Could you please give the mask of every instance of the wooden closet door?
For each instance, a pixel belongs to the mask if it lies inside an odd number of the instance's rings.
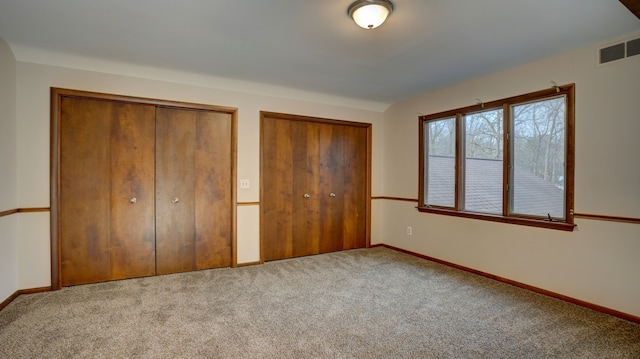
[[[292,125],[291,121],[283,121],[273,118],[263,118],[261,122],[262,140],[262,155],[261,164],[263,173],[261,186],[262,190],[262,198],[261,202],[262,212],[262,231],[261,235],[262,241],[261,251],[263,260],[269,260],[293,257],[293,210],[294,206],[293,189],[293,153],[294,143],[301,142],[297,136],[293,136]]]
[[[367,204],[367,129],[362,127],[339,125],[324,125],[321,137],[320,146],[321,168],[319,178],[321,190],[320,199],[320,249],[321,253],[357,248],[362,248],[366,246]]]
[[[365,247],[367,242],[368,160],[368,131],[366,127],[352,126],[313,120],[306,121],[295,116],[263,114],[261,125],[262,137],[261,251],[263,261],[335,251],[344,249]]]
[[[195,194],[195,266],[196,270],[231,266],[232,211],[234,206],[232,202],[232,187],[234,183],[232,177],[233,160],[232,147],[232,118],[230,114],[207,111],[198,111],[196,121],[195,172],[195,182],[194,186]]]
[[[62,98],[60,106],[60,135],[59,196],[58,200],[61,283],[65,286],[138,276],[153,275],[155,271],[154,238],[153,164],[154,150],[154,108],[150,106],[76,98]]]
[[[231,115],[211,112],[169,108],[157,108],[156,115],[156,268],[158,274],[163,274],[226,266],[230,266],[231,228]]]
[[[322,235],[320,228],[321,224],[319,218],[321,214],[320,205],[322,201],[321,194],[321,184],[318,180],[321,170],[320,145],[323,125],[317,123],[301,121],[287,121],[279,120],[283,122],[290,122],[291,134],[293,138],[291,171],[292,187],[292,215],[291,219],[292,231],[292,248],[291,257],[318,254]]]
[[[317,177],[320,169],[319,148],[320,125],[301,121],[292,121],[274,118],[262,118],[262,141],[263,151],[262,166],[263,170],[262,197],[262,258],[268,260],[296,257],[318,253],[320,236],[318,219],[320,198]]]
[[[111,219],[110,223],[111,243],[110,247],[111,267],[111,279],[120,279],[155,275],[155,227],[154,172],[155,142],[154,136],[155,126],[155,106],[126,103],[113,103],[115,115],[112,122],[110,167],[111,171]]]
[[[342,239],[343,237],[342,249],[346,249],[363,248],[367,246],[367,219],[368,185],[367,181],[368,161],[368,133],[367,128],[351,126],[345,126],[342,128],[343,142],[343,182],[344,186],[343,199],[337,204],[344,206],[341,213],[342,219]]]
[[[319,220],[320,252],[322,253],[343,250],[344,233],[343,228],[344,223],[350,220],[350,214],[346,216],[344,212],[345,178],[344,148],[345,144],[344,131],[345,126],[329,124],[323,124],[319,143],[320,171],[316,180],[320,187]]]

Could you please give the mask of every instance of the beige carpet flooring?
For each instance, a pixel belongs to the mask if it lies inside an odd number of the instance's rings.
[[[71,287],[59,291],[20,296],[0,313],[0,358],[553,358],[640,358],[640,325],[384,248],[364,249],[272,262],[263,265],[232,269],[228,268]]]

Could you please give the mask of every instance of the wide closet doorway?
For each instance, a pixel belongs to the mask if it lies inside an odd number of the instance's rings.
[[[56,289],[65,286],[221,267],[234,266],[235,220],[235,165],[236,109],[221,107],[51,88],[51,165],[52,287]]]
[[[371,156],[371,124],[317,118],[268,112],[261,112],[261,262],[357,248],[364,248],[370,246]]]

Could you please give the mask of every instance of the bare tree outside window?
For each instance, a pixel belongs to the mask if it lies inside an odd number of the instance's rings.
[[[464,115],[465,131],[465,192],[464,209],[469,211],[500,214],[502,210],[502,192],[503,130],[503,113],[502,108]]]
[[[514,152],[513,159],[515,169],[513,179],[513,212],[541,216],[550,216],[556,218],[564,218],[565,159],[565,97],[559,97],[528,103],[511,106],[514,138],[513,143]],[[527,179],[531,176],[536,176],[548,184],[535,186]]]

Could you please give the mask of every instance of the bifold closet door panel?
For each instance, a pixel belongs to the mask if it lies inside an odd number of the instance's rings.
[[[319,203],[319,215],[317,219],[319,226],[320,245],[319,251],[323,253],[343,250],[344,233],[343,229],[346,223],[350,221],[351,213],[346,217],[344,212],[345,178],[344,148],[345,144],[345,126],[324,124],[321,127],[319,146],[320,169],[316,181],[320,184]]]
[[[345,189],[344,196],[342,203],[344,207],[343,236],[343,249],[365,248],[367,242],[366,238],[367,218],[367,169],[368,147],[368,133],[366,128],[360,127],[344,126],[343,131],[345,140],[343,146],[344,157],[343,158],[344,163],[343,168]]]
[[[153,106],[74,98],[62,98],[60,106],[60,142],[59,195],[58,199],[61,284],[65,286],[139,276],[155,274],[154,231],[154,192],[153,188],[154,126],[155,111]]]
[[[110,245],[109,241],[110,223],[110,161],[109,157],[110,137],[105,135],[111,132],[112,107],[109,103],[69,98],[63,98],[61,102],[61,118],[59,126],[60,135],[59,226],[59,234],[61,277],[63,286],[110,280]]]
[[[231,264],[231,231],[232,225],[231,210],[232,206],[231,179],[232,168],[231,123],[231,115],[213,112],[165,108],[158,108],[156,114],[156,266],[158,274],[164,274],[227,266]]]
[[[323,125],[316,123],[301,121],[289,121],[291,126],[292,144],[292,163],[290,164],[292,172],[292,215],[291,219],[292,231],[292,249],[291,256],[295,257],[309,255],[318,254],[321,239],[320,222],[319,223],[321,196],[321,184],[318,180],[321,168],[320,153],[320,141],[322,134]]]
[[[120,279],[155,275],[155,192],[154,188],[155,126],[155,108],[149,105],[127,104],[114,104],[116,115],[113,119],[111,137],[111,235],[110,241],[111,269],[111,279]]]
[[[198,111],[196,122],[195,173],[195,235],[195,270],[222,267],[231,266],[232,209],[232,115],[223,113]]]
[[[163,274],[190,271],[196,268],[194,258],[195,252],[195,161],[196,129],[196,111],[162,108],[157,108],[156,113],[156,266],[157,274]]]
[[[267,261],[277,259],[293,257],[293,215],[294,207],[293,184],[293,151],[295,138],[292,134],[292,121],[285,121],[273,118],[263,118],[261,123],[262,139],[262,197],[261,201],[262,213],[261,221],[262,225],[262,243],[261,248],[263,260]],[[299,200],[304,199],[301,193]]]

